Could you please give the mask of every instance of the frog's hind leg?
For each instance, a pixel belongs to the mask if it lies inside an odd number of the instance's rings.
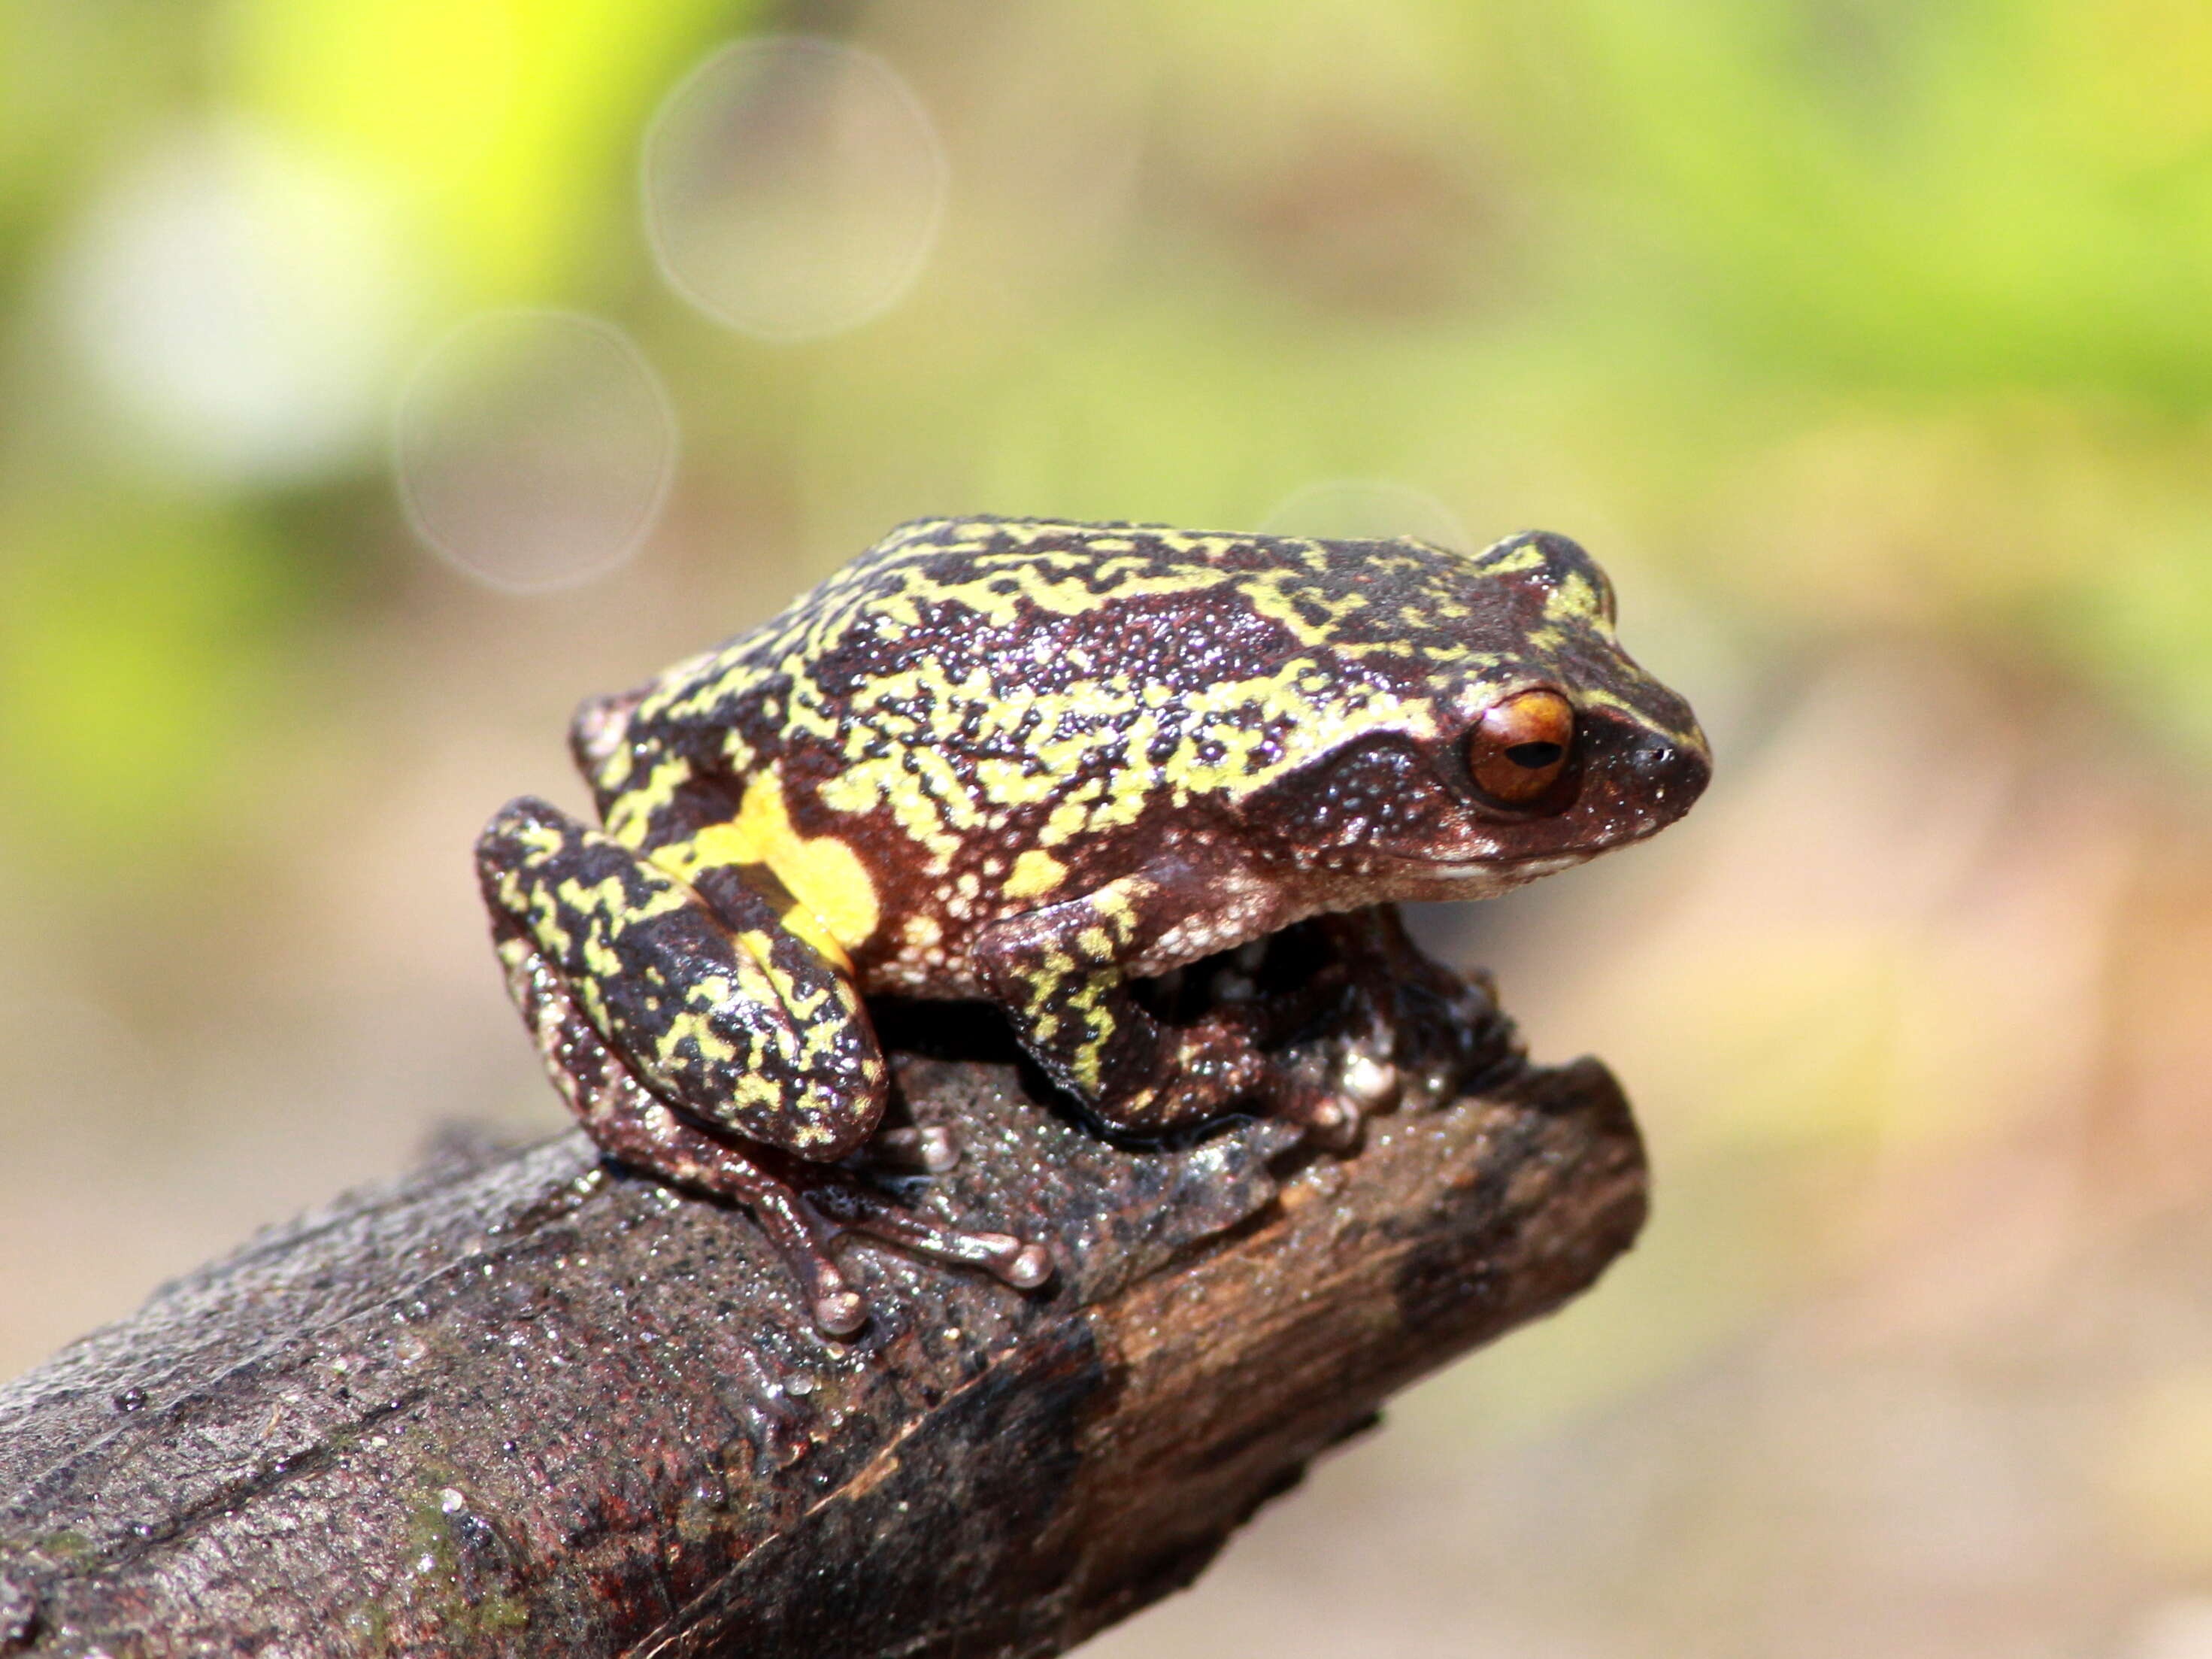
[[[735,1147],[688,1123],[635,1079],[577,1006],[562,977],[508,919],[495,921],[495,940],[512,993],[558,1089],[602,1152],[686,1188],[741,1203],[750,1209],[801,1287],[811,1317],[823,1331],[840,1335],[857,1328],[866,1316],[865,1304],[829,1254],[823,1231],[791,1187]]]
[[[696,1121],[820,1162],[851,1153],[875,1130],[889,1092],[888,1070],[850,979],[781,924],[772,906],[733,884],[718,908],[666,868],[543,802],[525,798],[505,807],[479,839],[477,855],[483,896],[495,920],[510,923],[562,978],[580,1012],[644,1088]]]
[[[564,1098],[605,1152],[678,1185],[747,1205],[800,1283],[815,1322],[831,1334],[848,1334],[866,1319],[866,1304],[832,1259],[822,1215],[915,1255],[987,1270],[1016,1287],[1034,1288],[1051,1274],[1043,1249],[1006,1234],[943,1229],[900,1209],[848,1171],[799,1161],[843,1156],[866,1139],[880,1114],[888,1078],[848,984],[798,983],[791,960],[758,962],[679,881],[541,802],[519,801],[501,813],[479,844],[479,861],[496,945],[514,998]],[[750,1152],[696,1119],[798,1155],[787,1175],[774,1151]],[[699,982],[717,981],[710,1024],[685,993]],[[792,1015],[813,1014],[807,1033],[792,1029]],[[915,1147],[923,1163],[936,1162],[926,1138]],[[719,1064],[705,1074],[689,1063],[705,1058]]]
[[[830,1233],[816,1214],[817,1208],[834,1217],[838,1226],[947,1263],[981,1268],[1018,1288],[1035,1288],[1050,1278],[1050,1260],[1040,1246],[1003,1233],[969,1233],[939,1227],[896,1207],[842,1170],[824,1169],[801,1188],[744,1151],[690,1123],[637,1081],[577,1006],[562,977],[510,919],[495,922],[495,940],[513,995],[560,1091],[602,1152],[687,1188],[742,1204],[750,1210],[800,1287],[813,1322],[830,1335],[850,1334],[866,1320],[867,1304],[830,1254]]]

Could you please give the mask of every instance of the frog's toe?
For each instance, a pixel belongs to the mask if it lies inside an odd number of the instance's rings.
[[[945,1225],[898,1206],[884,1195],[847,1181],[810,1186],[808,1196],[812,1206],[848,1231],[918,1258],[981,1270],[1012,1287],[1030,1291],[1049,1281],[1054,1271],[1051,1257],[1042,1244],[1001,1231],[972,1231]]]
[[[940,1227],[906,1212],[884,1209],[854,1224],[854,1230],[909,1254],[951,1265],[979,1268],[1013,1288],[1033,1291],[1048,1282],[1054,1272],[1051,1257],[1042,1244],[1003,1232],[973,1232]]]
[[[1319,1094],[1297,1103],[1281,1115],[1303,1126],[1309,1139],[1323,1150],[1345,1152],[1358,1144],[1364,1119],[1358,1104],[1347,1097],[1334,1094]]]
[[[1014,1241],[1018,1246],[999,1274],[1007,1283],[1021,1289],[1035,1289],[1048,1282],[1053,1275],[1054,1266],[1048,1255],[1041,1244]]]
[[[1259,1101],[1268,1116],[1297,1126],[1309,1143],[1327,1152],[1350,1152],[1359,1141],[1370,1102],[1344,1079],[1326,1082],[1312,1070],[1285,1068],[1276,1071]]]
[[[957,1142],[949,1130],[939,1125],[880,1130],[866,1149],[872,1160],[888,1169],[935,1175],[945,1173],[958,1164],[960,1155]]]
[[[831,1258],[813,1227],[802,1218],[797,1229],[770,1224],[769,1228],[788,1270],[798,1281],[811,1318],[823,1334],[839,1337],[850,1335],[866,1322],[870,1310],[866,1299]]]
[[[1365,1111],[1386,1110],[1397,1102],[1404,1084],[1398,1066],[1369,1054],[1354,1053],[1345,1061],[1339,1082],[1345,1095]]]
[[[864,1297],[848,1288],[842,1288],[814,1297],[811,1304],[811,1316],[819,1329],[828,1335],[842,1337],[856,1333],[866,1322],[869,1312]]]

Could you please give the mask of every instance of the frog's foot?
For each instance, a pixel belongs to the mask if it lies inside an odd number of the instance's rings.
[[[811,1165],[793,1178],[771,1167],[772,1152],[756,1155],[690,1122],[641,1084],[585,1017],[560,973],[512,926],[495,927],[495,939],[513,995],[562,1094],[602,1152],[682,1188],[740,1203],[751,1212],[799,1286],[811,1319],[827,1335],[849,1336],[867,1319],[867,1302],[830,1253],[833,1233],[825,1215],[841,1230],[867,1234],[915,1255],[986,1271],[1016,1288],[1032,1289],[1050,1279],[1051,1263],[1042,1247],[1000,1232],[969,1233],[937,1225],[900,1210],[845,1170]],[[950,1146],[924,1130],[913,1138],[917,1158],[941,1158]]]
[[[815,1324],[830,1336],[848,1336],[866,1322],[868,1303],[830,1253],[834,1233],[858,1234],[915,1257],[984,1271],[1017,1290],[1036,1289],[1053,1277],[1052,1261],[1042,1245],[1000,1231],[968,1231],[939,1224],[904,1210],[848,1172],[829,1168],[793,1170],[787,1177],[766,1168],[763,1160],[686,1124],[657,1100],[647,1111],[624,1121],[642,1133],[593,1133],[606,1151],[678,1185],[741,1202],[751,1210],[802,1289]]]
[[[1358,1145],[1365,1118],[1358,1103],[1351,1097],[1322,1089],[1294,1089],[1288,1091],[1270,1115],[1300,1126],[1309,1141],[1325,1151],[1345,1152]]]
[[[1249,1042],[1267,1061],[1267,1082],[1255,1092],[1255,1103],[1270,1115],[1302,1126],[1313,1145],[1340,1152],[1357,1143],[1366,1116],[1448,1097],[1510,1049],[1510,1036],[1486,983],[1468,980],[1428,958],[1407,936],[1393,907],[1317,917],[1206,961],[1171,987],[1162,1006],[1183,1014],[1209,1010],[1198,1023],[1218,1042]]]
[[[1349,1152],[1358,1144],[1368,1110],[1385,1102],[1348,1088],[1343,1080],[1321,1079],[1306,1068],[1274,1066],[1268,1087],[1257,1096],[1257,1102],[1269,1116],[1299,1127],[1306,1140],[1322,1150],[1337,1152]]]
[[[1283,1054],[1286,1030],[1312,1022],[1316,1010],[1291,1010],[1287,992],[1265,993],[1251,976],[1261,966],[1264,940],[1228,959],[1196,988],[1216,1004],[1212,1011],[1174,1029],[1172,1066],[1182,1091],[1171,1109],[1182,1113],[1247,1108],[1297,1126],[1310,1142],[1325,1150],[1341,1152],[1357,1146],[1368,1113],[1393,1106],[1400,1091],[1400,1074],[1387,1049],[1364,1030],[1341,1039],[1346,1050],[1326,1066],[1316,1054]]]
[[[842,1337],[858,1330],[868,1316],[866,1301],[830,1255],[825,1232],[795,1189],[744,1153],[685,1123],[662,1103],[653,1099],[640,1110],[619,1110],[587,1121],[587,1127],[604,1152],[677,1185],[742,1203],[751,1211],[800,1288],[812,1321],[826,1334]]]
[[[872,1238],[906,1253],[954,1265],[980,1268],[1017,1289],[1036,1289],[1048,1281],[1054,1273],[1051,1259],[1042,1245],[1004,1232],[970,1232],[942,1226],[902,1207],[881,1194],[826,1170],[821,1177],[802,1177],[807,1199],[814,1208],[835,1220],[844,1230]]]
[[[1384,1097],[1417,1108],[1439,1104],[1461,1093],[1486,1086],[1525,1064],[1525,1052],[1486,973],[1461,974],[1429,957],[1407,934],[1397,907],[1386,904],[1316,919],[1311,925],[1329,945],[1347,995],[1343,1019],[1351,1031],[1348,1055],[1339,1068],[1339,1087],[1354,1097],[1375,1090],[1370,1109],[1381,1109]]]
[[[1310,1082],[1302,1068],[1283,1085],[1273,1102],[1272,1115],[1303,1126],[1310,1140],[1324,1150],[1342,1152],[1357,1146],[1369,1114],[1390,1111],[1405,1094],[1405,1081],[1401,1068],[1388,1057],[1388,1048],[1377,1053],[1368,1046],[1352,1047],[1323,1078]]]

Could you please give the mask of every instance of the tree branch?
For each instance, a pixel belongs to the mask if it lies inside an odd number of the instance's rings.
[[[1633,1238],[1645,1210],[1642,1155],[1623,1099],[1599,1064],[1522,1073],[1480,1098],[1378,1118],[1352,1158],[1303,1153],[1279,1124],[1244,1124],[1183,1151],[1121,1152],[1030,1102],[1011,1066],[908,1058],[901,1076],[917,1121],[954,1125],[966,1152],[958,1170],[913,1189],[951,1217],[996,1218],[1053,1243],[1060,1276],[1034,1296],[854,1244],[875,1316],[846,1343],[816,1332],[750,1218],[601,1164],[582,1137],[447,1161],[259,1238],[0,1391],[0,1650],[62,1654],[1050,1655],[1193,1578],[1239,1522],[1407,1380],[1573,1296]]]

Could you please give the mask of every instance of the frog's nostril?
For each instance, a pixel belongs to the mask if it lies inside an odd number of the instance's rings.
[[[1625,757],[1630,773],[1657,799],[1665,798],[1680,811],[1701,793],[1710,778],[1710,763],[1701,750],[1647,732],[1629,750]]]

